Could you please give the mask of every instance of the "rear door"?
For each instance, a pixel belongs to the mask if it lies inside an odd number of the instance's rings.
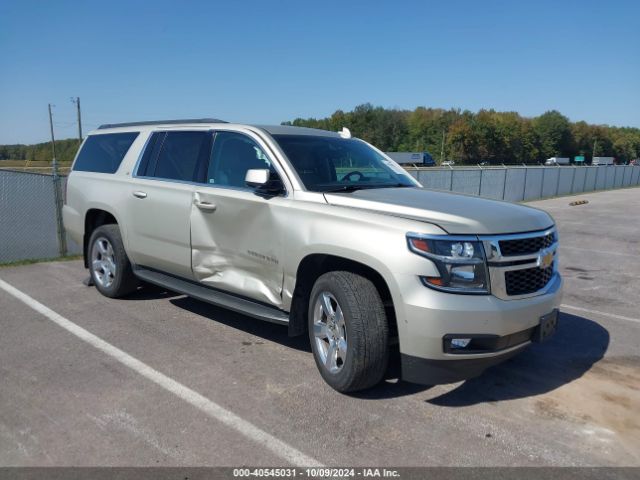
[[[128,252],[136,264],[155,269],[189,279],[193,278],[191,267],[190,218],[196,179],[206,167],[210,153],[212,133],[208,131],[170,131],[153,133],[130,185],[130,189],[127,201],[128,207]]]
[[[220,131],[215,134],[211,158],[202,184],[195,189],[191,215],[191,231],[192,265],[195,278],[203,284],[279,307],[282,303],[283,268],[282,264],[284,223],[286,219],[286,206],[289,201],[285,196],[264,197],[245,185],[245,176],[248,169],[271,169],[274,175],[278,175],[272,160],[265,154],[266,148],[258,137],[238,132]]]

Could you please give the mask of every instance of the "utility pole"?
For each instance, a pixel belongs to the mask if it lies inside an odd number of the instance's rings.
[[[444,151],[445,133],[445,131],[443,128],[442,135],[441,153],[440,161],[441,159],[441,165],[443,161]]]
[[[65,256],[67,253],[66,234],[64,228],[62,216],[62,197],[60,177],[59,178],[53,125],[51,104],[48,104],[48,109],[50,124],[51,139],[53,158],[52,164],[53,176],[53,184],[55,208],[56,223],[58,239],[58,244],[60,256]]]
[[[57,160],[54,133],[53,125],[51,104],[48,104],[48,109],[50,125],[51,141],[53,158],[52,163],[52,167],[54,179],[56,179],[58,175]]]
[[[597,139],[594,139],[594,142],[592,156],[592,163],[593,161],[594,156],[595,158],[595,153],[596,149]]]
[[[79,143],[82,143],[83,138],[82,133],[81,113],[80,98],[78,97],[77,96],[74,100],[73,96],[70,101],[75,104],[77,108],[78,133]]]

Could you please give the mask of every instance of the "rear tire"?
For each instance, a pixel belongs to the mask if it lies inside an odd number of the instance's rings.
[[[118,298],[134,292],[140,283],[133,273],[131,264],[126,254],[119,228],[116,224],[107,224],[99,227],[94,230],[90,238],[88,252],[89,256],[88,263],[91,277],[95,286],[102,295],[112,298]]]
[[[382,300],[374,284],[365,277],[346,271],[335,271],[324,274],[317,279],[310,295],[308,316],[309,334],[315,361],[323,378],[331,387],[340,392],[352,392],[369,388],[380,382],[387,368],[389,354],[388,341],[388,325]]]

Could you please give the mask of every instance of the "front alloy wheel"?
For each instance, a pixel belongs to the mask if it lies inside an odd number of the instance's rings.
[[[332,294],[327,291],[323,291],[317,298],[314,308],[313,328],[317,351],[320,357],[320,361],[330,373],[337,373],[343,368],[346,361],[347,353],[347,334],[343,312],[338,302]]]
[[[351,392],[368,388],[378,383],[383,377],[386,370],[389,355],[388,342],[388,327],[384,305],[377,289],[371,280],[355,273],[346,271],[330,271],[319,276],[310,292],[308,312],[308,324],[309,336],[315,361],[322,377],[331,387],[340,392]]]

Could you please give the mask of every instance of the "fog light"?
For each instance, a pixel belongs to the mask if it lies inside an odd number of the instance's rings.
[[[466,348],[469,344],[471,340],[470,338],[454,338],[452,339],[451,340],[451,348]]]

